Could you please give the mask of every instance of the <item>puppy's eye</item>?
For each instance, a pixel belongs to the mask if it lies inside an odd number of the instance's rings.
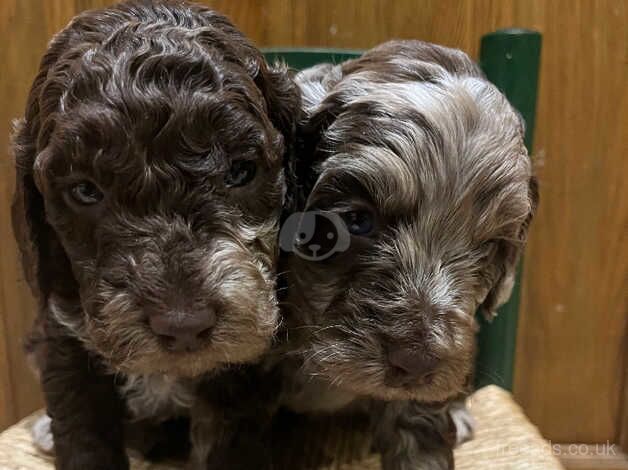
[[[481,244],[479,248],[480,259],[485,260],[489,260],[494,257],[494,255],[498,252],[499,248],[499,240],[488,240]]]
[[[481,247],[482,247],[483,251],[490,253],[496,251],[499,245],[499,241],[497,240],[488,240],[483,243]]]
[[[235,160],[231,165],[224,179],[226,187],[240,187],[245,185],[252,181],[256,174],[256,166],[255,162],[248,160]]]
[[[84,206],[97,204],[102,201],[104,195],[96,185],[88,181],[82,181],[71,186],[69,190],[69,194],[74,202]]]
[[[349,232],[354,235],[365,236],[369,234],[373,231],[374,227],[373,215],[369,211],[363,210],[357,210],[355,211],[351,211],[340,214],[346,225]]]

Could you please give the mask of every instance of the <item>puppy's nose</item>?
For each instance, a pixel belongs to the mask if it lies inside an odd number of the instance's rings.
[[[205,310],[191,314],[176,312],[160,313],[150,316],[149,321],[149,325],[152,331],[159,336],[169,350],[174,351],[186,351],[190,352],[198,350],[216,322],[216,316],[214,311],[210,309]]]
[[[388,353],[388,361],[398,379],[397,381],[403,385],[418,384],[429,384],[431,381],[439,363],[438,359],[431,355],[427,354],[423,351],[400,346],[391,348]]]

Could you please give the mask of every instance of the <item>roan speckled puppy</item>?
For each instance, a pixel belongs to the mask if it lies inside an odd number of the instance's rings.
[[[131,1],[107,9],[82,13],[52,39],[30,91],[24,118],[17,121],[14,142],[17,176],[13,220],[27,279],[39,302],[39,313],[29,346],[41,379],[53,436],[58,470],[128,469],[122,425],[126,419],[160,422],[171,417],[189,414],[200,376],[234,363],[254,361],[268,348],[279,321],[274,280],[280,212],[286,187],[284,166],[299,109],[298,90],[283,68],[268,67],[259,51],[224,17],[204,7],[180,1]],[[228,423],[217,409],[216,426]]]
[[[523,140],[524,132],[520,118],[501,93],[483,77],[476,65],[462,52],[416,41],[391,41],[369,51],[362,57],[337,66],[326,64],[303,71],[295,77],[301,89],[306,119],[302,126],[297,171],[302,190],[296,211],[281,231],[281,247],[288,252],[280,269],[286,272],[287,296],[283,303],[289,340],[282,365],[286,385],[282,404],[300,413],[333,412],[353,407],[369,410],[375,439],[385,470],[436,469],[452,468],[453,430],[465,427],[465,410],[458,400],[467,393],[474,361],[476,324],[474,313],[480,307],[490,318],[510,294],[518,261],[537,201],[536,184]]]

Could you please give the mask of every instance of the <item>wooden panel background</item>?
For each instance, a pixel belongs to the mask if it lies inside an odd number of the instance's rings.
[[[219,0],[206,2],[230,16],[236,24],[260,46],[296,45],[365,48],[390,38],[418,38],[460,48],[476,56],[481,35],[498,28],[516,26],[541,30],[544,40],[536,139],[534,152],[542,188],[542,202],[527,252],[517,365],[515,395],[546,436],[557,442],[601,442],[617,439],[628,418],[622,411],[621,396],[626,367],[627,306],[626,289],[628,250],[626,237],[628,202],[626,195],[628,112],[627,53],[628,4],[621,0]],[[12,163],[6,152],[10,121],[22,113],[26,93],[49,37],[79,11],[109,3],[101,0],[0,0],[0,282],[0,428],[14,421],[40,404],[36,385],[26,367],[21,350],[21,338],[32,318],[32,302],[22,279],[11,234],[8,209],[13,185]]]

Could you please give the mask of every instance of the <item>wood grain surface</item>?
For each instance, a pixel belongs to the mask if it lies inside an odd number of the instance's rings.
[[[534,152],[541,184],[542,200],[527,252],[517,358],[515,395],[545,436],[557,442],[602,442],[617,439],[626,417],[621,411],[622,384],[628,364],[624,344],[628,330],[626,289],[628,250],[626,237],[628,206],[626,194],[628,127],[627,38],[628,4],[621,0],[220,0],[205,2],[225,13],[260,46],[324,46],[366,48],[391,38],[418,38],[464,49],[476,57],[481,35],[498,28],[515,26],[538,29],[544,36],[539,102]],[[26,94],[49,38],[77,12],[109,3],[101,0],[0,0],[0,215],[0,427],[14,421],[40,404],[39,393],[23,358],[20,341],[32,318],[32,302],[22,279],[10,228],[8,211],[13,185],[12,163],[7,152],[10,121],[22,113]]]

